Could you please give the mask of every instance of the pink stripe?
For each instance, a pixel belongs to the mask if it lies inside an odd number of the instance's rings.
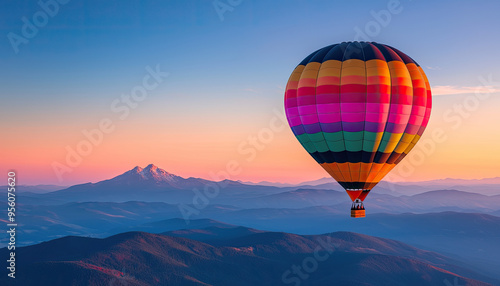
[[[305,96],[301,96],[297,98],[297,103],[299,106],[302,105],[314,105],[316,102],[316,96],[314,95],[309,95]]]
[[[392,104],[390,107],[390,113],[407,114],[411,114],[412,109],[412,105],[398,104]]]
[[[307,124],[311,124],[318,123],[319,122],[318,118],[319,117],[315,114],[311,115],[301,115],[300,118],[302,122],[305,126]]]
[[[286,99],[285,104],[286,107],[288,108],[295,107],[297,106],[297,102],[296,98],[289,98],[291,99]]]
[[[316,96],[316,102],[322,104],[339,103],[340,101],[340,95],[337,93],[327,93],[319,94],[319,92]]]
[[[299,116],[298,108],[296,107],[290,107],[286,109],[286,112],[288,116]]]
[[[329,113],[340,113],[340,103],[332,103],[328,104],[318,104],[316,105],[318,113],[322,114]]]
[[[426,107],[422,106],[419,106],[413,105],[412,110],[412,114],[422,116],[426,115],[425,114]]]
[[[422,127],[426,127],[428,123],[430,117],[431,109],[430,107],[426,109],[426,113],[424,117],[423,124],[422,122]]]
[[[366,112],[377,113],[388,113],[390,105],[388,104],[369,103],[367,103],[366,106]]]
[[[338,113],[333,113],[329,114],[318,114],[320,124],[321,123],[333,123],[341,121],[341,115]]]
[[[406,127],[404,132],[408,134],[413,135],[417,133],[420,128],[420,125],[418,125],[408,124]]]
[[[369,122],[380,123],[385,123],[387,119],[387,113],[372,113],[368,112],[367,114],[366,112],[366,118],[365,120]]]
[[[341,95],[341,100],[342,102],[351,103],[364,103],[367,101],[367,97],[366,92],[346,92]]]
[[[403,104],[412,105],[413,103],[413,96],[409,94],[403,93],[392,93],[391,98],[391,103],[398,104]]]
[[[387,126],[385,131],[391,133],[404,133],[405,129],[407,125],[405,124],[392,124]]]
[[[303,106],[299,106],[298,108],[298,111],[301,116],[306,115],[315,114],[317,113],[316,106],[317,105],[307,105]]]
[[[288,119],[291,127],[297,126],[302,124],[301,119],[300,121],[300,117],[296,116],[290,117],[289,115]]]
[[[341,111],[342,113],[347,112],[365,112],[365,109],[366,103],[342,103],[341,101]]]
[[[426,105],[427,98],[426,95],[421,95],[423,96],[414,96],[413,101],[413,105],[421,106],[425,107]]]
[[[409,119],[410,115],[398,114],[390,114],[388,120],[388,122],[396,124],[407,124],[407,123]]]
[[[417,115],[415,116],[411,116],[409,120],[408,124],[417,125],[421,125],[424,118],[425,117]]]
[[[344,113],[344,111],[341,115],[342,121],[345,122],[361,122],[365,120],[365,113]]]

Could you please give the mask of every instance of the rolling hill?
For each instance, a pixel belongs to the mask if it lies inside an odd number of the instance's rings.
[[[341,232],[318,236],[304,236],[275,232],[259,232],[237,237],[227,238],[225,243],[214,245],[186,238],[140,232],[128,232],[102,239],[79,237],[65,237],[36,245],[18,248],[18,276],[15,281],[21,285],[108,285],[116,283],[131,285],[283,285],[291,284],[296,285],[357,285],[440,285],[445,281],[457,281],[462,285],[489,285],[499,282],[449,263],[447,258],[438,254],[420,250],[395,241],[351,233]],[[11,285],[12,280],[3,275],[1,285]],[[0,254],[5,255],[7,249],[1,249]]]

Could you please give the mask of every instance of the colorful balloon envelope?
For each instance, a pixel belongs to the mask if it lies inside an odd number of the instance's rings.
[[[304,59],[291,74],[285,90],[285,109],[287,118],[293,133],[306,150],[347,192],[353,202],[351,209],[351,217],[365,217],[365,212],[363,202],[370,191],[387,174],[409,153],[422,136],[430,117],[432,99],[430,86],[423,70],[413,59],[393,47],[373,42],[343,42],[317,50]]]

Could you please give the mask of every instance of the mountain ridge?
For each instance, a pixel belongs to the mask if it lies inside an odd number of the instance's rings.
[[[496,281],[468,270],[446,263],[446,258],[438,254],[427,252],[419,253],[417,249],[395,241],[348,232],[332,233],[328,235],[304,236],[279,232],[262,232],[234,239],[216,246],[200,241],[179,237],[141,232],[126,232],[101,239],[69,236],[35,245],[18,248],[17,253],[25,259],[19,261],[19,271],[24,274],[15,279],[26,286],[42,284],[52,279],[51,285],[99,285],[119,280],[129,285],[209,285],[275,285],[285,283],[291,279],[295,280],[299,277],[286,271],[295,264],[302,265],[306,270],[304,261],[311,258],[317,249],[326,260],[317,261],[316,270],[308,272],[308,278],[302,281],[306,285],[330,285],[334,280],[337,286],[357,282],[361,285],[425,285],[441,283],[446,279],[453,281],[457,279],[462,285],[475,286],[492,285],[476,279]],[[355,248],[357,244],[371,248]],[[4,254],[7,250],[3,248],[0,253]],[[9,279],[4,276],[0,280]]]

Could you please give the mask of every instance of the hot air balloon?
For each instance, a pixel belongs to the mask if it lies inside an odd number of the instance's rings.
[[[358,42],[354,41],[331,45],[318,50],[309,55],[295,68],[290,77],[285,90],[285,109],[287,118],[293,133],[305,149],[347,192],[353,202],[351,206],[351,217],[366,217],[363,202],[373,187],[400,162],[412,149],[421,137],[428,123],[431,111],[431,89],[424,71],[414,60],[402,52],[390,46],[373,42]]]

